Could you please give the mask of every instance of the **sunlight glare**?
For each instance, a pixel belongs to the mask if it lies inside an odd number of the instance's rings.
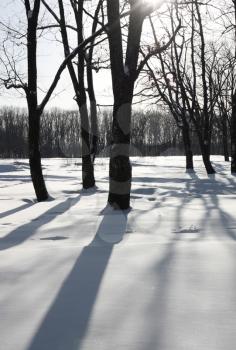
[[[155,10],[155,8],[159,8],[160,6],[166,2],[168,1],[166,0],[142,0],[144,6],[153,7]]]

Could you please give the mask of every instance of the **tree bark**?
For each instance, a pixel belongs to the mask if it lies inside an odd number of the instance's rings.
[[[93,83],[93,76],[91,62],[90,60],[87,64],[87,74],[88,92],[90,104],[90,118],[91,126],[90,124],[91,144],[91,152],[92,162],[94,163],[97,152],[98,132],[97,111],[97,105],[96,100]]]
[[[204,141],[200,135],[199,140],[199,142],[202,155],[203,162],[206,170],[207,172],[207,174],[215,174],[215,171],[211,163],[210,158],[210,148],[209,141],[208,139],[204,139]]]
[[[123,65],[122,33],[121,32],[119,0],[110,1],[108,0],[107,5],[108,23],[109,29],[108,34],[110,54],[113,92],[114,98],[112,133],[112,142],[110,158],[109,173],[109,189],[108,202],[114,209],[128,209],[130,206],[130,197],[132,170],[129,157],[132,102],[135,81],[137,77],[137,68],[142,28],[144,18],[140,8],[134,0],[130,1],[131,8],[129,22],[127,47],[126,52],[125,65]]]
[[[48,195],[42,172],[40,148],[40,112],[38,111],[37,92],[37,31],[38,17],[40,6],[40,1],[36,0],[32,11],[30,10],[29,3],[26,9],[26,13],[28,21],[27,40],[27,52],[28,74],[28,83],[26,92],[27,96],[28,113],[29,121],[29,131],[28,135],[29,149],[29,158],[30,172],[33,185],[36,195],[38,201],[43,201],[48,199]]]
[[[129,157],[130,141],[130,131],[131,109],[131,103],[127,103],[120,101],[121,102],[114,106],[113,114],[113,118],[112,135],[113,137],[111,149],[109,171],[109,176],[110,180],[109,185],[109,192],[108,201],[110,205],[117,209],[128,209],[130,206],[130,193],[131,187],[132,169]]]
[[[82,178],[83,188],[86,189],[94,187],[95,183],[94,174],[94,168],[93,163],[91,159],[90,143],[89,124],[88,111],[86,101],[82,104],[79,103],[80,114],[81,120],[81,142],[82,164]],[[80,98],[81,100],[81,95]]]
[[[189,126],[187,122],[184,122],[184,124],[182,128],[183,143],[184,145],[186,160],[186,170],[192,170],[194,169],[193,162],[193,155],[190,135],[189,132]]]
[[[223,115],[222,124],[222,139],[223,147],[224,158],[227,163],[230,159],[229,158],[228,139],[228,133],[227,120],[227,116],[225,115]]]
[[[87,67],[87,83],[88,87],[87,88],[90,104],[90,119],[91,127],[90,131],[91,141],[91,152],[92,162],[94,163],[97,152],[98,134],[97,108],[96,98],[94,89],[93,76],[93,67],[92,63],[93,59],[93,55],[95,39],[91,42],[91,45],[88,52]],[[103,0],[99,0],[94,14],[94,18],[92,28],[92,33],[93,35],[96,31],[98,22],[99,13],[103,4]]]
[[[81,140],[82,174],[82,184],[84,189],[92,188],[95,184],[93,163],[91,159],[90,140],[90,127],[89,122],[87,105],[85,88],[84,81],[84,68],[85,62],[84,51],[82,50],[78,55],[78,75],[77,77],[73,65],[73,64],[70,60],[67,65],[74,89],[76,97],[77,104],[79,108],[81,123]],[[61,33],[64,49],[65,58],[70,54],[70,50],[66,26],[64,8],[62,0],[59,0],[60,17],[60,21]],[[78,32],[77,31],[78,47],[83,41],[83,1],[79,1],[78,5],[73,4],[73,9],[77,26]]]
[[[40,144],[40,118],[36,111],[29,110],[29,132],[28,136],[29,146],[29,156],[30,172],[33,185],[36,195],[38,201],[44,201],[48,199],[48,194],[44,180],[41,163]]]
[[[200,45],[201,70],[203,102],[203,108],[200,114],[202,118],[202,133],[200,129],[199,131],[200,135],[199,136],[200,147],[202,152],[202,156],[205,167],[208,174],[213,174],[216,172],[212,166],[210,159],[211,134],[211,128],[212,126],[210,122],[210,117],[208,109],[208,104],[209,98],[207,80],[206,62],[205,45],[204,29],[203,28],[201,13],[198,1],[194,0],[197,14],[197,20],[199,25]]]
[[[236,174],[236,91],[233,95],[232,100],[232,109],[231,126],[231,172],[232,174]]]
[[[81,123],[81,135],[82,143],[81,147],[82,153],[82,176],[83,188],[87,189],[93,187],[95,184],[94,172],[94,168],[93,163],[91,158],[90,139],[90,129],[88,113],[86,94],[84,82],[85,53],[82,50],[78,55],[78,87],[77,102],[79,106],[80,111]],[[76,19],[78,32],[77,31],[78,47],[83,41],[83,12],[84,0],[78,2],[77,17]]]

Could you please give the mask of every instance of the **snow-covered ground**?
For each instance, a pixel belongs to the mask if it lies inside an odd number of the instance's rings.
[[[132,210],[128,212],[113,211],[106,208],[108,184],[108,159],[98,159],[96,167],[97,191],[81,191],[81,160],[53,159],[43,161],[48,190],[54,199],[45,203],[36,203],[29,175],[29,168],[26,160],[0,160],[0,350],[7,350],[196,350],[234,350],[236,345],[236,179],[230,174],[230,164],[223,162],[223,157],[212,157],[217,172],[216,176],[206,176],[200,157],[195,157],[196,173],[185,173],[183,157],[133,158]]]

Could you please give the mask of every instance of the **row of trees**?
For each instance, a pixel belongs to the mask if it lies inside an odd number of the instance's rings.
[[[94,170],[94,161],[98,148],[98,126],[96,101],[93,80],[93,71],[101,68],[102,61],[111,71],[114,104],[112,118],[108,202],[115,208],[125,209],[129,207],[132,171],[130,161],[131,124],[132,105],[136,84],[141,87],[140,95],[167,106],[181,131],[185,148],[187,169],[193,169],[192,132],[196,133],[206,170],[210,174],[214,172],[210,159],[213,132],[217,123],[223,135],[226,159],[228,150],[228,129],[231,134],[231,172],[236,173],[236,121],[235,54],[230,48],[213,45],[207,37],[206,30],[206,17],[219,12],[225,23],[234,19],[232,15],[224,13],[224,5],[228,5],[232,12],[236,16],[236,0],[226,0],[214,7],[214,0],[203,1],[195,0],[189,1],[177,0],[165,6],[165,0],[106,0],[92,1],[89,6],[85,0],[59,0],[52,2],[45,0],[23,0],[26,17],[26,33],[20,33],[18,29],[10,28],[9,24],[2,23],[2,27],[8,32],[3,44],[4,57],[0,60],[5,72],[0,78],[6,89],[21,89],[25,94],[28,108],[28,135],[30,170],[37,199],[41,201],[48,199],[48,195],[42,172],[40,146],[41,116],[59,81],[64,69],[68,69],[74,90],[74,98],[77,104],[80,117],[80,124],[83,188],[89,188],[95,185]],[[37,70],[37,44],[39,36],[42,41],[44,30],[60,30],[61,42],[65,57],[42,100],[38,101],[39,92]],[[16,41],[23,38],[27,53],[27,81],[17,68],[13,57],[9,57],[8,51],[6,47],[9,36]],[[165,36],[165,42],[157,34],[160,18],[166,18],[161,29]],[[98,57],[100,45],[108,46],[108,57]],[[142,40],[143,27],[149,35],[149,41],[146,45]],[[235,27],[235,22],[230,22],[225,35],[229,35],[230,29]],[[47,18],[47,23],[42,23],[42,18]],[[90,102],[88,109],[87,94]],[[43,10],[43,17],[39,17]]]
[[[170,50],[158,55],[147,64],[145,73],[142,78],[142,82],[145,87],[140,93],[145,96],[160,98],[169,108],[182,133],[186,156],[186,169],[193,169],[193,155],[191,141],[191,130],[194,130],[197,136],[207,174],[211,174],[215,172],[210,161],[213,134],[216,127],[220,129],[222,136],[225,160],[229,161],[229,129],[231,133],[231,150],[232,160],[231,171],[235,174],[235,124],[233,108],[235,95],[235,54],[231,45],[209,39],[209,34],[204,23],[206,15],[204,16],[201,3],[196,0],[190,2],[184,8],[176,3],[169,8],[168,16],[171,28],[165,27],[166,32],[174,32],[175,24],[181,21],[183,25],[171,44]],[[159,45],[155,27],[151,18],[149,18],[156,45]],[[205,9],[209,18],[213,2],[206,2]],[[150,93],[150,82],[152,88]]]
[[[170,155],[184,155],[185,153],[181,130],[177,125],[168,109],[161,112],[159,108],[155,111],[147,111],[139,110],[133,111],[131,122],[131,141],[130,156],[147,156]],[[80,122],[77,111],[70,111],[53,109],[42,114],[41,121],[40,146],[41,156],[46,158],[51,157],[62,157],[79,158],[82,154],[80,128]],[[28,121],[27,111],[23,109],[9,108],[0,108],[0,158],[28,158],[28,152],[27,135],[28,133]],[[99,132],[97,138],[96,153],[96,157],[109,157],[112,137],[112,114],[110,110],[100,110],[98,113],[97,125]],[[212,135],[212,154],[224,154],[225,147],[222,136],[221,128],[215,125]],[[195,133],[190,130],[192,150],[194,154],[200,154],[199,145]]]

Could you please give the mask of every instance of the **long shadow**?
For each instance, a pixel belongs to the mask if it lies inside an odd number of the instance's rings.
[[[115,242],[110,240],[109,231],[105,236],[104,233],[109,228],[112,230],[111,224],[113,215],[105,215],[92,242],[82,250],[70,273],[64,282],[57,296],[30,345],[27,350],[77,350],[81,349],[87,330],[100,286],[115,244],[121,241],[126,229],[127,221],[127,215],[122,213],[120,224],[116,226]]]
[[[233,217],[222,209],[220,205],[218,197],[215,195],[210,195],[209,197],[211,205],[211,209],[216,209],[218,213],[220,219],[220,223],[221,225],[225,236],[235,241],[236,239],[236,226],[232,228],[231,227],[231,222],[236,222],[236,216],[235,218]],[[207,222],[208,218],[206,215],[205,221]]]
[[[52,221],[56,216],[65,212],[73,206],[79,201],[80,197],[80,196],[74,199],[69,198],[50,209],[31,221],[17,228],[4,237],[0,239],[0,251],[8,249],[16,246],[22,244],[26,240],[35,234],[36,231],[42,226]]]
[[[15,181],[19,180],[17,181],[27,182],[31,181],[31,179],[29,175],[0,175],[0,181]]]
[[[175,249],[182,240],[181,234],[176,234],[175,241],[167,245],[166,252],[162,260],[158,261],[154,268],[157,275],[158,285],[156,289],[154,289],[153,298],[150,298],[150,304],[146,311],[147,315],[152,321],[151,323],[147,323],[147,329],[143,332],[146,336],[147,342],[143,347],[147,350],[158,349],[165,349],[174,348],[171,342],[171,330],[168,325],[172,311],[170,308],[169,303],[172,299],[176,281],[172,282],[172,277],[175,277],[173,267],[176,266],[178,261],[178,254],[185,256],[189,256],[189,262],[194,251],[193,248],[188,254],[188,249],[179,252]],[[236,239],[236,224],[229,227],[232,221],[236,222],[236,218],[224,211],[219,201],[218,195],[211,192],[205,199],[204,194],[199,193],[199,197],[203,202],[205,212],[201,221],[200,227],[204,227],[211,216],[213,210],[217,210],[219,216],[219,220],[218,224],[222,225],[223,235],[229,239],[234,240]],[[176,210],[176,223],[182,224],[181,219],[181,213],[185,211],[185,206],[192,201],[193,197],[183,197]],[[187,182],[186,192],[193,190],[199,187],[194,183],[191,184]],[[187,264],[183,271],[192,271],[192,265]],[[196,240],[202,240],[203,238],[202,233],[198,233]],[[179,275],[178,277],[178,284],[179,282]],[[180,302],[182,300],[180,295]]]
[[[138,166],[139,167],[148,167],[146,166],[151,167],[156,167],[156,164],[149,164],[148,162],[148,164],[137,162],[132,162],[132,166],[134,167]]]
[[[230,162],[226,162],[222,164],[222,162],[218,163],[220,162],[212,161],[213,166],[216,171],[216,173],[220,173],[225,174],[226,171],[228,174],[230,166]]]
[[[36,203],[30,202],[28,203],[23,204],[16,208],[11,209],[4,212],[0,213],[0,219],[9,216],[18,212],[26,209],[31,206],[35,204]]]
[[[157,262],[153,265],[151,270],[153,278],[152,283],[155,287],[153,288],[153,292],[148,302],[144,317],[148,320],[152,320],[146,323],[146,328],[142,333],[145,334],[145,350],[162,349],[166,349],[166,341],[168,338],[168,310],[170,309],[169,304],[171,289],[173,285],[172,280],[172,270],[175,265],[177,257],[177,241],[173,241],[166,245],[166,249],[161,260]],[[144,346],[138,349],[142,350]]]
[[[216,224],[222,226],[222,235],[217,238],[221,238],[224,236],[228,237],[229,239],[236,240],[236,235],[235,231],[236,227],[231,228],[227,226],[229,226],[231,222],[235,222],[236,218],[233,217],[229,214],[223,210],[220,204],[218,195],[223,195],[234,194],[235,190],[235,183],[229,178],[227,178],[229,184],[223,184],[217,181],[214,176],[210,176],[208,180],[203,180],[197,179],[191,183],[186,182],[186,193],[192,193],[194,196],[184,196],[181,201],[176,210],[176,225],[180,227],[185,223],[182,220],[182,214],[186,205],[190,204],[193,199],[197,197],[202,201],[204,208],[204,214],[199,222],[199,227],[200,231],[197,236],[195,240],[199,240],[203,239],[206,232],[205,228],[214,214],[214,211],[217,211],[218,217]],[[210,233],[214,234],[214,230]]]
[[[22,182],[26,182],[31,181],[31,177],[28,175],[15,175],[9,174],[11,175],[0,175],[0,180],[3,181],[10,181],[21,180]],[[69,176],[53,175],[49,175],[45,174],[45,179],[63,180],[64,179],[77,179],[77,177],[73,176]]]
[[[228,183],[223,184],[218,182],[214,175],[209,176],[210,184],[207,191],[199,194],[199,197],[202,201],[205,208],[205,214],[201,220],[200,227],[205,227],[213,213],[214,210],[216,210],[219,218],[219,224],[221,225],[224,235],[232,240],[236,240],[236,235],[233,230],[228,229],[229,223],[236,221],[236,219],[229,214],[223,210],[220,204],[218,195],[222,195],[234,194],[236,189],[236,185],[234,181],[229,177],[225,176]],[[198,187],[196,182],[195,187],[195,192]],[[204,194],[208,195],[205,199]]]
[[[16,165],[10,164],[0,164],[0,173],[1,173],[8,172],[6,173],[17,171],[18,169]]]
[[[171,182],[182,183],[183,181],[183,179],[182,178],[160,177],[147,177],[143,176],[143,177],[138,176],[134,176],[132,179],[132,182],[136,182],[147,183],[152,182],[156,184],[161,183],[173,183]],[[188,182],[193,181],[190,179],[184,179],[184,181]]]

